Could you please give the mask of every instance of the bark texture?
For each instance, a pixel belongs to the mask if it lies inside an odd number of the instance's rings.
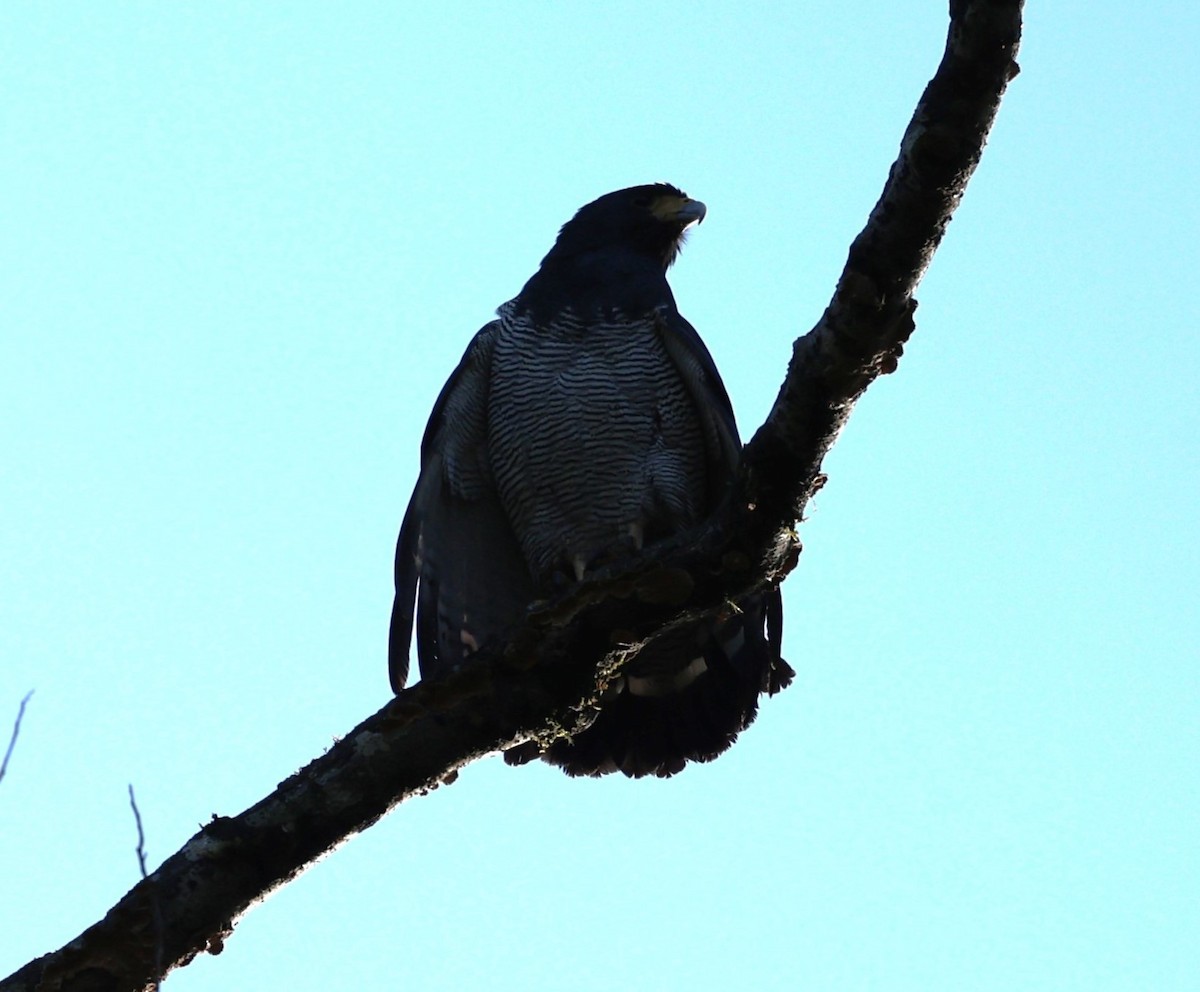
[[[205,951],[218,954],[241,914],[319,857],[376,821],[398,803],[452,781],[465,763],[523,740],[567,733],[588,717],[599,689],[652,634],[780,580],[794,567],[800,550],[794,527],[823,479],[820,465],[859,396],[878,375],[893,371],[913,327],[914,292],[974,171],[1006,85],[1016,75],[1022,0],[951,0],[948,42],[942,62],[919,102],[879,200],[851,250],[831,303],[813,330],[796,341],[785,381],[765,423],[745,448],[736,493],[705,531],[686,545],[658,546],[628,569],[601,576],[536,609],[505,649],[483,653],[473,668],[445,681],[420,684],[402,693],[257,804],[235,817],[216,817],[122,898],[103,919],[60,949],[36,959],[0,983],[0,992],[129,992],[153,987],[157,979]]]

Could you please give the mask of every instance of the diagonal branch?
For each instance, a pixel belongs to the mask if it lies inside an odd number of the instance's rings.
[[[949,36],[942,63],[919,102],[881,197],[853,246],[833,299],[813,331],[796,341],[786,379],[768,419],[745,449],[736,499],[690,544],[654,548],[630,569],[591,581],[533,612],[505,649],[480,652],[473,667],[441,682],[417,684],[384,706],[323,755],[282,783],[275,792],[235,818],[215,817],[150,876],[137,884],[103,919],[65,947],[31,962],[0,985],[0,992],[142,989],[154,984],[158,954],[165,974],[205,950],[218,954],[240,915],[322,855],[375,822],[399,802],[451,781],[469,761],[531,737],[568,732],[630,650],[613,644],[616,617],[627,645],[778,580],[794,567],[799,550],[793,527],[822,481],[820,466],[858,397],[879,374],[892,371],[913,328],[914,293],[978,161],[1006,84],[1015,76],[1022,0],[952,0]]]

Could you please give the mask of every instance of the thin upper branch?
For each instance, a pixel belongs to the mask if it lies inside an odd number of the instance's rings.
[[[0,764],[0,782],[7,772],[8,765],[20,734],[21,725],[27,705],[33,694],[32,689],[21,699],[9,741]]]
[[[399,802],[452,780],[465,763],[532,736],[570,731],[575,715],[588,707],[602,681],[624,662],[623,649],[613,647],[607,617],[619,617],[623,642],[640,638],[784,577],[799,554],[793,527],[822,480],[819,466],[858,397],[879,374],[892,371],[913,326],[914,292],[976,165],[1006,85],[1015,74],[1022,0],[952,0],[949,36],[942,63],[917,106],[879,201],[854,244],[832,301],[814,329],[796,341],[786,379],[771,413],[745,450],[738,493],[702,536],[688,545],[655,548],[630,570],[591,581],[530,616],[505,649],[481,652],[472,668],[442,682],[418,684],[394,699],[262,801],[234,818],[216,817],[129,893],[101,921],[63,948],[31,962],[0,985],[0,991],[139,990],[204,950],[217,954],[239,916],[322,854],[373,823]],[[682,569],[690,580],[672,581]]]

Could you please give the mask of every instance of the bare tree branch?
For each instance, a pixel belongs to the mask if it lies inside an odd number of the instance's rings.
[[[0,765],[0,781],[2,781],[7,771],[9,762],[19,736],[21,725],[27,704],[34,693],[31,689],[22,699],[14,723],[9,742]]]
[[[819,466],[858,397],[879,374],[892,371],[913,328],[914,290],[927,267],[980,156],[1005,86],[1015,76],[1022,0],[951,0],[949,37],[941,65],[918,103],[881,197],[854,245],[832,301],[813,331],[796,341],[786,379],[773,409],[744,452],[737,494],[698,539],[653,549],[628,570],[592,580],[532,613],[505,649],[480,651],[472,668],[442,681],[421,683],[402,693],[265,799],[236,817],[216,817],[129,893],[99,922],[65,947],[32,962],[0,984],[0,992],[145,989],[153,980],[156,942],[167,970],[186,964],[201,951],[219,952],[239,916],[266,894],[294,878],[314,859],[367,827],[401,801],[454,780],[460,766],[524,739],[570,732],[605,683],[649,636],[783,578],[795,564],[800,549],[793,528],[822,479]],[[161,942],[154,940],[153,886],[161,903]]]

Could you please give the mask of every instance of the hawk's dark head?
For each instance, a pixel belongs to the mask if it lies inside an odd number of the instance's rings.
[[[584,206],[562,228],[555,245],[542,264],[599,251],[630,252],[654,259],[665,269],[674,261],[684,240],[686,229],[704,218],[706,209],[703,203],[689,198],[679,189],[669,184],[659,183],[628,188],[609,193]]]

